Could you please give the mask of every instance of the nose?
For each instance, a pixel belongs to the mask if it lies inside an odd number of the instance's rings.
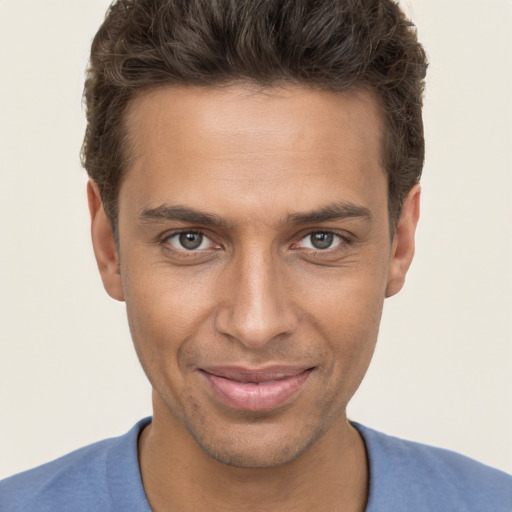
[[[252,252],[232,261],[229,269],[225,269],[222,279],[223,298],[216,311],[215,324],[217,331],[237,340],[248,348],[253,349],[263,348],[270,342],[281,336],[293,334],[296,330],[299,322],[298,313],[293,306],[290,294],[290,287],[286,279],[286,274],[271,254],[264,254]]]

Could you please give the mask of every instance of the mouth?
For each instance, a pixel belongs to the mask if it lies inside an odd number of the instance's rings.
[[[205,377],[216,396],[226,405],[232,408],[249,411],[267,411],[283,405],[289,402],[299,394],[314,368],[283,366],[275,366],[262,369],[252,369],[240,367],[229,367],[201,368],[200,373]]]

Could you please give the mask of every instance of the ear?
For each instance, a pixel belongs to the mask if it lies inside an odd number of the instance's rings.
[[[413,258],[415,250],[415,234],[420,212],[420,185],[415,185],[408,194],[403,204],[392,246],[388,274],[388,280],[386,290],[386,297],[392,296],[399,292],[403,286],[407,272],[409,268]]]
[[[99,270],[105,290],[113,298],[120,301],[124,300],[121,277],[119,267],[119,257],[114,238],[111,225],[104,211],[98,187],[94,181],[90,180],[87,186],[87,192],[89,209],[91,218],[91,233],[94,252]]]

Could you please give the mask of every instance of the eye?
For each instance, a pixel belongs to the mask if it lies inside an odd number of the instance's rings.
[[[335,233],[327,231],[321,231],[315,232],[309,234],[300,240],[297,247],[316,250],[323,250],[330,249],[336,247],[341,244],[343,240],[341,236]]]
[[[168,237],[165,241],[175,248],[175,249],[189,251],[202,250],[210,248],[213,246],[213,242],[201,232],[188,231],[184,232],[176,233]]]

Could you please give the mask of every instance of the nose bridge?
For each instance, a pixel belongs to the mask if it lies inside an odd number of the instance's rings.
[[[297,319],[292,307],[286,284],[286,279],[279,259],[269,247],[253,246],[240,252],[226,271],[229,275],[225,276],[225,289],[224,294],[226,299],[217,314],[217,330],[237,339],[246,346],[253,348],[261,347],[280,335],[289,334],[296,329]]]

